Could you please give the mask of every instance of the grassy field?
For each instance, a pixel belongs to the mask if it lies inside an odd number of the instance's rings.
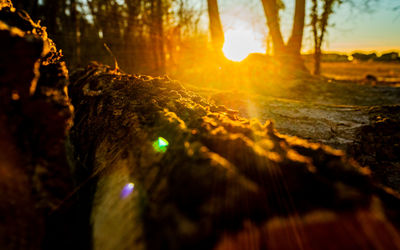
[[[370,74],[376,76],[379,81],[400,82],[400,63],[371,62],[326,62],[322,64],[322,74],[327,77],[332,78],[339,80],[359,80],[364,79],[366,75]],[[307,66],[311,71],[313,67],[311,62],[306,64]]]

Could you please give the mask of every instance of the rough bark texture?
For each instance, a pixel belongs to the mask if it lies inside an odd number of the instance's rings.
[[[47,234],[46,224],[52,223],[49,215],[72,189],[72,179],[67,161],[67,156],[65,146],[67,130],[72,126],[72,106],[67,95],[68,74],[64,64],[52,41],[48,39],[45,29],[36,24],[24,13],[15,11],[11,5],[0,4],[0,180],[0,249],[42,249]]]
[[[400,202],[397,194],[392,190],[375,185],[369,176],[367,170],[346,159],[341,151],[336,151],[326,146],[279,134],[270,122],[262,124],[239,117],[235,111],[208,103],[205,99],[187,90],[177,82],[164,78],[154,78],[121,74],[105,66],[91,65],[85,69],[78,71],[72,76],[71,96],[77,111],[71,137],[75,150],[75,157],[91,178],[95,177],[96,182],[91,184],[94,192],[91,215],[94,249],[248,249],[301,248],[320,249],[328,246],[332,248],[400,248],[399,234],[396,228],[399,224],[398,210]],[[128,183],[134,184],[134,189],[130,196],[124,197],[123,191]],[[159,143],[161,137],[165,139],[162,149]]]

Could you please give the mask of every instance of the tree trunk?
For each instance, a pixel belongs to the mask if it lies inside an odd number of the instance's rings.
[[[210,30],[213,47],[216,52],[218,52],[222,53],[222,49],[224,44],[224,34],[222,24],[221,22],[219,13],[217,0],[207,0],[208,5],[209,23]]]
[[[150,32],[151,36],[153,58],[154,62],[155,68],[152,69],[153,73],[158,75],[165,73],[165,61],[164,42],[163,21],[163,17],[162,0],[151,0],[151,4],[150,8],[151,14],[151,28]]]
[[[272,38],[274,54],[276,56],[281,54],[285,52],[285,46],[281,32],[280,25],[280,23],[278,13],[278,7],[276,1],[277,0],[262,0],[262,3],[265,15],[267,20],[267,24],[269,29],[269,32]]]
[[[278,6],[276,0],[262,0],[265,15],[267,19],[267,22],[272,39],[275,58],[286,68],[292,73],[296,73],[300,72],[302,74],[307,71],[303,61],[300,54],[301,50],[303,33],[304,28],[305,10],[305,0],[297,0],[296,4],[292,34],[286,46],[281,33],[278,11]]]
[[[321,73],[321,52],[320,48],[321,47],[315,48],[314,57],[314,75],[319,76]]]
[[[320,68],[322,52],[321,48],[324,38],[328,24],[330,14],[332,13],[333,4],[334,4],[336,0],[324,0],[323,11],[320,18],[318,12],[318,0],[313,0],[313,4],[311,10],[311,19],[312,31],[314,39],[314,75],[320,75],[321,73]]]
[[[124,68],[129,72],[138,71],[137,61],[138,55],[137,53],[139,49],[139,45],[138,40],[142,40],[143,38],[138,36],[137,31],[139,27],[138,21],[138,17],[140,13],[141,0],[132,0],[126,1],[127,7],[127,15],[128,13],[127,22],[128,22],[124,32],[124,50],[127,56],[122,57]]]
[[[158,42],[157,45],[158,45],[157,50],[159,54],[158,56],[159,58],[159,68],[157,71],[161,74],[165,74],[166,70],[165,48],[165,43],[164,26],[163,19],[164,15],[163,4],[162,0],[156,0],[156,26]]]
[[[336,0],[325,0],[325,3],[323,7],[323,11],[322,16],[320,22],[320,30],[319,46],[321,49],[322,43],[324,41],[324,37],[326,32],[326,29],[328,25],[329,18],[332,13],[333,6]]]
[[[47,6],[46,12],[46,16],[45,18],[46,22],[47,30],[50,34],[53,34],[53,36],[57,34],[57,15],[60,8],[59,7],[59,0],[45,0],[45,6]]]
[[[303,33],[304,29],[305,17],[305,11],[306,7],[305,4],[305,0],[296,0],[294,19],[291,37],[290,38],[287,44],[287,49],[289,53],[295,55],[300,56],[302,45]]]
[[[71,41],[72,55],[71,59],[74,60],[74,65],[79,65],[81,61],[80,58],[80,34],[79,19],[76,0],[70,0],[70,7],[69,5],[70,11],[70,15],[71,25],[69,33],[68,31],[66,32],[71,34]]]
[[[321,52],[319,42],[319,37],[318,26],[319,22],[318,7],[318,1],[320,0],[312,0],[312,5],[311,12],[310,17],[311,15],[311,25],[313,37],[314,45],[314,72],[313,70],[314,75],[320,75],[320,59],[321,55],[320,54]]]

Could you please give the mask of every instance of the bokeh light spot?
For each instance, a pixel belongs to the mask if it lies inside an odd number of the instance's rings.
[[[126,198],[133,192],[134,188],[134,183],[131,182],[131,183],[126,184],[121,191],[120,197],[123,199]]]
[[[162,137],[158,137],[158,139],[153,143],[153,147],[156,152],[166,152],[166,151],[168,147],[169,143],[166,139]]]

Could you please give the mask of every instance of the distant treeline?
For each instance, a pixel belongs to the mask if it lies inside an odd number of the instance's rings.
[[[376,53],[366,54],[360,53],[356,53],[352,54],[352,56],[353,60],[364,61],[372,61],[391,62],[400,62],[399,52],[390,52],[390,53],[386,53],[379,56],[378,57]]]
[[[393,52],[385,53],[379,56],[375,53],[371,53],[367,54],[357,52],[350,55],[350,56],[343,54],[330,53],[324,54],[322,56],[322,61],[325,62],[342,62],[359,61],[366,62],[370,61],[381,62],[400,62],[400,57],[398,52]],[[312,60],[313,55],[304,55],[306,61],[307,60]]]

